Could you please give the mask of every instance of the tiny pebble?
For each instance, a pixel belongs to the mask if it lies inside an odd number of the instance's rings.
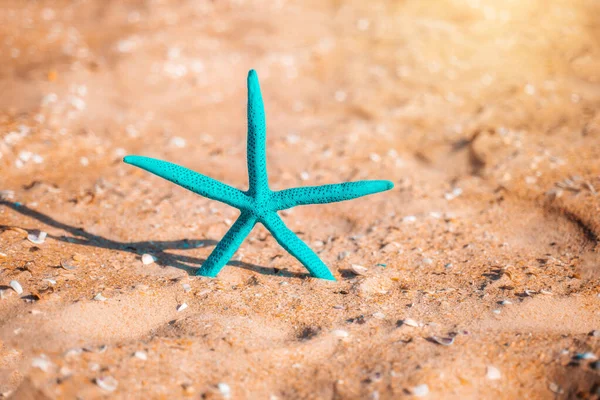
[[[416,221],[417,220],[416,216],[405,216],[402,221],[406,223],[411,223]]]
[[[501,312],[501,310],[497,309],[496,309],[492,311],[494,314],[500,314]]]
[[[147,359],[147,354],[143,351],[136,351],[133,356],[141,360],[146,361]]]
[[[373,316],[374,318],[383,320],[386,317],[385,314],[380,312],[377,312],[373,314]]]
[[[19,295],[23,293],[23,289],[19,282],[15,280],[11,280],[9,284],[14,291]]]
[[[503,300],[499,303],[502,305],[508,305],[512,304],[512,302],[508,300]]]
[[[112,392],[116,390],[118,386],[118,381],[114,378],[110,376],[105,376],[107,377],[103,377],[97,378],[95,379],[95,383],[102,389],[107,391]]]
[[[600,337],[600,330],[592,330],[589,334],[590,336],[595,337]]]
[[[488,367],[487,365],[487,370],[486,377],[491,380],[499,380],[501,377],[501,373],[496,367],[489,365]]]
[[[183,289],[186,293],[191,291],[191,286],[189,284],[185,283],[183,284],[182,285]]]
[[[148,265],[154,263],[156,260],[156,258],[150,254],[143,254],[142,257],[142,262],[144,265]]]
[[[417,397],[424,397],[428,395],[429,393],[429,389],[427,384],[422,384],[412,388],[412,394]]]
[[[186,309],[187,307],[188,309],[188,305],[185,303],[183,303],[177,307],[177,311],[180,312]]]
[[[42,231],[37,234],[38,235],[31,233],[32,234],[28,234],[27,239],[31,242],[35,244],[42,244],[44,243],[47,236],[47,233]]]

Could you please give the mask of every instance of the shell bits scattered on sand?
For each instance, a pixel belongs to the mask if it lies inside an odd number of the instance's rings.
[[[311,248],[288,228],[277,212],[297,206],[311,204],[323,204],[348,200],[393,189],[393,182],[381,180],[348,182],[310,187],[301,187],[272,192],[268,184],[266,160],[266,126],[264,106],[257,74],[252,69],[247,77],[248,99],[247,115],[248,119],[247,158],[249,182],[249,189],[245,192],[178,165],[157,159],[134,155],[126,156],[124,162],[146,170],[202,196],[219,201],[239,209],[241,214],[198,271],[197,275],[215,277],[230,259],[258,221],[267,228],[280,245],[301,262],[313,277],[329,280],[336,280],[328,268]]]
[[[38,233],[31,233],[27,235],[27,239],[31,242],[35,244],[42,244],[46,241],[47,233],[45,232],[41,231]]]

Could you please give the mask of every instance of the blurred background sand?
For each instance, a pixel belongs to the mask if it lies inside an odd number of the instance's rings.
[[[599,398],[600,336],[600,266],[600,3],[596,1],[457,0],[453,1],[38,1],[2,0],[0,12],[0,396],[18,398],[80,398],[385,399],[421,396],[433,399]],[[281,216],[318,253],[339,280],[333,283],[310,279],[300,264],[280,248],[264,228],[257,226],[216,280],[192,275],[238,215],[236,209],[205,199],[120,161],[125,154],[141,154],[175,162],[245,190],[246,186],[246,74],[251,67],[258,71],[266,106],[268,167],[272,189],[363,179],[391,179],[396,185],[393,191],[335,205],[299,207]],[[34,244],[25,238],[38,230],[49,233],[44,243]],[[364,277],[353,274],[352,263],[369,268]],[[25,290],[19,296],[8,284],[17,280]],[[144,266],[141,254],[152,254],[157,262]]]

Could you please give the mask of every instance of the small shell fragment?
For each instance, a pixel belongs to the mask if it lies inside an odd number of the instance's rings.
[[[50,360],[45,354],[42,354],[38,357],[33,357],[31,366],[34,367],[38,368],[44,372],[48,372],[53,365],[53,364]]]
[[[227,399],[231,397],[231,389],[229,385],[225,383],[222,382],[217,385],[220,392],[223,397]]]
[[[108,299],[101,294],[103,293],[99,293],[94,296],[93,300],[98,301],[102,301],[102,302],[107,300]]]
[[[95,379],[95,383],[102,389],[107,391],[112,392],[116,390],[118,386],[118,381],[114,378],[110,376],[105,376],[107,377],[100,377]]]
[[[189,284],[185,283],[183,284],[182,285],[183,289],[186,293],[191,291],[191,286]]]
[[[365,267],[360,265],[352,264],[351,267],[352,272],[357,275],[364,276],[368,271],[369,270]]]
[[[27,239],[31,242],[35,244],[42,244],[44,243],[47,236],[46,232],[41,231],[37,234],[31,233],[27,235]]]
[[[489,365],[488,364],[487,369],[486,377],[491,380],[499,380],[501,377],[501,373],[496,367]]]
[[[408,318],[403,320],[402,321],[403,325],[411,326],[412,327],[420,327],[421,325],[420,323],[412,319]]]
[[[429,393],[429,389],[427,384],[422,384],[412,388],[412,394],[417,397],[424,397],[428,395]]]
[[[502,305],[509,305],[513,303],[509,300],[503,300],[499,303]]]
[[[343,330],[335,330],[331,333],[335,336],[341,338],[345,338],[349,337],[349,333],[347,331]]]
[[[77,267],[69,262],[68,260],[61,260],[60,264],[63,269],[68,270],[75,270]]]
[[[386,317],[384,313],[378,312],[377,312],[373,314],[373,317],[377,319],[383,320]]]
[[[143,254],[142,257],[142,262],[144,265],[148,265],[153,263],[157,260],[156,259],[153,255],[149,254]]]
[[[453,344],[455,338],[453,337],[445,337],[431,336],[431,340],[432,340],[437,343],[444,346],[449,346]]]
[[[574,356],[574,359],[579,360],[596,360],[597,358],[597,357],[594,353],[588,352],[584,352],[586,353],[579,353]]]
[[[14,291],[19,295],[23,293],[23,289],[19,282],[15,280],[11,280],[9,284]]]
[[[147,360],[147,356],[146,352],[142,351],[136,351],[133,356],[141,360],[145,361]]]
[[[177,307],[177,311],[180,312],[186,309],[187,307],[188,309],[188,305],[185,303],[183,303]]]

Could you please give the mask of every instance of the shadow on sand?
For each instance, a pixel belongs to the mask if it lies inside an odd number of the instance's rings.
[[[99,248],[128,252],[138,255],[150,253],[156,257],[158,265],[175,267],[185,271],[193,276],[206,259],[167,252],[167,250],[182,250],[208,246],[215,246],[218,242],[210,239],[202,240],[190,240],[186,239],[170,241],[153,241],[121,242],[109,239],[87,232],[83,229],[60,222],[47,215],[21,204],[0,200],[0,206],[4,206],[25,216],[35,219],[44,224],[67,232],[71,236],[59,235],[61,236],[48,235],[47,237],[58,241]],[[231,261],[226,265],[242,268],[266,275],[274,275],[274,269],[239,261]],[[277,275],[290,277],[303,278],[308,277],[308,274],[290,272],[286,270],[280,270]],[[0,232],[13,227],[0,224]],[[29,232],[38,231],[19,227]]]

